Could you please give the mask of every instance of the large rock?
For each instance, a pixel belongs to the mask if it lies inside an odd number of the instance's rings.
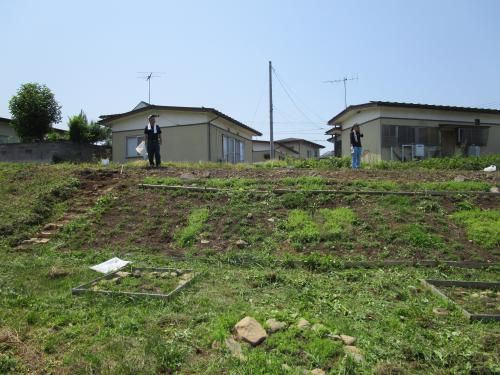
[[[235,325],[234,329],[238,338],[247,342],[254,346],[259,344],[267,338],[267,333],[259,323],[253,318],[247,316],[240,321]]]
[[[325,371],[321,369],[317,368],[310,371],[310,375],[326,375]]]
[[[266,324],[269,333],[274,333],[285,328],[287,324],[284,322],[278,321],[274,319],[268,319],[265,324]]]

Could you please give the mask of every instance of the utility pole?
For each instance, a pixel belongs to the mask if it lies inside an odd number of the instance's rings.
[[[354,77],[349,78],[345,77],[343,79],[335,80],[324,81],[324,83],[332,83],[330,84],[336,83],[343,82],[344,86],[344,96],[345,108],[347,108],[347,81],[359,80],[358,79],[357,75],[354,79]]]
[[[269,61],[269,99],[270,121],[270,160],[274,160],[275,153],[274,150],[273,127],[273,111],[272,90],[272,63],[273,62]]]

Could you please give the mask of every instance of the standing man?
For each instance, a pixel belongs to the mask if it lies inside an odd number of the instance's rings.
[[[360,131],[359,127],[356,123],[351,129],[350,138],[351,147],[352,161],[352,169],[359,169],[360,167],[361,152],[362,152],[361,138],[364,135],[360,133]]]
[[[157,115],[152,114],[147,117],[149,122],[144,131],[145,137],[145,143],[146,143],[149,161],[150,168],[155,166],[154,162],[156,163],[156,167],[159,168],[161,163],[160,150],[160,146],[162,142],[161,135],[161,128],[156,124],[156,120]]]

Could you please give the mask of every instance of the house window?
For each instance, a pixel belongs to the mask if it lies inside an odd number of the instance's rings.
[[[223,161],[230,163],[237,163],[245,161],[245,145],[244,141],[241,141],[229,136],[223,135]]]
[[[126,157],[129,158],[135,158],[139,156],[141,156],[136,152],[136,147],[144,140],[144,136],[135,136],[131,137],[127,137],[126,140]]]
[[[312,157],[312,153],[311,150],[307,150],[306,155],[307,153],[307,158],[311,158]]]
[[[479,146],[486,146],[488,137],[488,128],[459,128],[457,133],[458,139],[457,138],[458,144],[474,145]]]

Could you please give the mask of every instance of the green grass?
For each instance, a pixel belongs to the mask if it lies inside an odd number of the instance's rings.
[[[186,226],[177,230],[174,234],[174,239],[177,245],[181,247],[186,247],[193,244],[199,234],[203,231],[204,227],[209,215],[209,210],[206,208],[199,208],[197,209],[193,209],[189,215]]]
[[[444,244],[442,239],[437,235],[431,232],[430,228],[416,223],[403,225],[398,231],[397,238],[397,242],[404,244],[409,244],[417,248],[422,249],[438,249],[443,248]]]
[[[350,208],[342,207],[335,209],[320,209],[319,214],[321,222],[321,236],[323,240],[332,240],[339,239],[347,233],[350,234],[352,225],[355,221],[355,214]]]
[[[319,227],[313,220],[311,216],[308,212],[302,210],[296,209],[289,212],[287,220],[286,227],[290,240],[297,246],[314,243],[319,241],[320,237],[320,231]]]
[[[458,222],[465,225],[468,238],[480,246],[487,249],[496,249],[500,248],[500,209],[493,209],[484,211],[476,210],[465,210],[454,213],[453,218]]]

